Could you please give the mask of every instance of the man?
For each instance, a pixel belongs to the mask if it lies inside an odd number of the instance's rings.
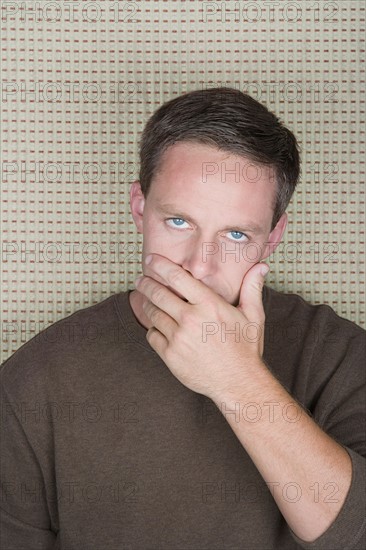
[[[132,184],[130,194],[131,211],[138,231],[143,233],[142,276],[134,290],[120,293],[57,322],[25,345],[4,363],[1,373],[3,399],[2,548],[169,549],[323,549],[364,548],[365,532],[364,330],[337,315],[327,306],[312,306],[297,296],[279,293],[263,285],[268,268],[264,262],[280,242],[287,224],[286,208],[299,178],[299,156],[295,137],[273,114],[249,96],[228,87],[188,93],[163,105],[149,120],[142,136],[140,181]]]

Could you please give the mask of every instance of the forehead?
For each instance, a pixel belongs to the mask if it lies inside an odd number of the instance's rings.
[[[248,159],[236,156],[203,144],[180,142],[167,149],[162,157],[160,167],[154,178],[146,200],[147,208],[161,216],[182,217],[199,226],[216,230],[232,226],[243,228],[257,227],[256,233],[269,234],[272,222],[276,187],[272,171],[269,167],[256,165]]]
[[[276,184],[274,168],[257,163],[248,158],[240,156],[203,144],[195,142],[179,142],[169,147],[162,155],[151,186],[154,195],[161,191],[166,195],[194,195],[202,199],[206,197],[208,201],[216,198],[219,202],[224,196],[226,201],[234,200],[238,202],[263,199],[263,206],[268,205],[273,210],[276,192]]]
[[[273,168],[266,165],[254,161],[249,158],[242,156],[207,145],[197,142],[187,142],[186,141],[176,143],[168,147],[161,156],[155,175],[156,180],[162,172],[170,172],[175,170],[180,172],[183,170],[187,172],[201,168],[203,184],[212,176],[219,174],[223,183],[233,181],[237,183],[244,180],[248,180],[253,183],[262,179],[268,182],[275,181],[275,173]]]

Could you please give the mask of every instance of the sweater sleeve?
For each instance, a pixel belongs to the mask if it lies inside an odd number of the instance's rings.
[[[360,550],[366,548],[366,475],[365,398],[366,393],[365,382],[365,331],[360,331],[356,336],[350,339],[347,348],[320,394],[313,412],[313,418],[323,430],[347,450],[352,462],[352,478],[349,490],[342,507],[334,521],[324,533],[314,541],[310,543],[300,539],[291,531],[294,540],[305,550]],[[321,361],[326,362],[331,352],[332,346],[323,346],[322,352],[318,349],[313,357],[314,368],[318,368]]]
[[[19,414],[21,405],[10,398],[2,384],[0,388],[1,410],[1,469],[0,498],[1,514],[0,547],[4,550],[56,550],[58,545],[56,532],[51,531],[44,480],[41,467],[23,426]]]

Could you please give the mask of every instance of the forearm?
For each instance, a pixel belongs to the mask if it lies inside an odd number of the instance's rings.
[[[263,362],[259,362],[250,369],[242,385],[228,388],[212,399],[222,413],[268,485],[280,510],[293,532],[304,541],[313,541],[326,531],[338,514],[344,502],[351,483],[352,467],[348,453],[319,427],[304,410],[273,376]]]

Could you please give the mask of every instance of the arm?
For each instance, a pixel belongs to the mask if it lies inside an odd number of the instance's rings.
[[[1,406],[1,469],[0,498],[1,527],[0,532],[0,547],[7,550],[47,550],[56,549],[58,545],[56,534],[52,530],[46,499],[45,487],[41,469],[35,453],[28,439],[25,431],[16,413],[20,410],[21,404],[10,398],[2,384],[0,388]]]
[[[136,287],[147,299],[144,306],[145,315],[152,321],[152,327],[148,330],[147,339],[175,376],[190,389],[210,397],[217,405],[270,488],[277,504],[299,544],[306,548],[316,548],[310,544],[316,540],[320,548],[344,548],[342,536],[346,547],[358,540],[364,527],[362,512],[365,500],[360,484],[365,461],[359,454],[351,453],[323,430],[282,386],[271,373],[262,359],[264,316],[261,296],[263,281],[258,264],[251,269],[244,278],[238,307],[233,307],[180,267],[155,254],[149,268],[157,273],[157,278],[143,277]],[[224,324],[231,329],[237,325],[241,328],[256,326],[261,337],[249,339],[223,336],[219,329]],[[261,414],[256,422],[243,421],[242,412],[251,403],[258,404]],[[212,331],[209,346],[202,336],[202,329],[208,322]],[[165,287],[165,283],[188,300],[187,304]],[[335,488],[335,498],[329,499],[329,487]],[[293,493],[298,487],[302,494],[300,499]],[[233,412],[239,407],[239,422]],[[338,523],[343,530],[341,537],[338,531]],[[350,510],[350,504],[357,507],[356,511]],[[355,497],[363,499],[360,503]]]
[[[344,502],[351,484],[352,466],[350,457],[346,450],[323,431],[319,427],[272,375],[263,363],[252,364],[252,374],[246,375],[245,384],[228,389],[213,400],[250,456],[264,479],[268,483],[275,501],[289,526],[301,540],[311,542],[324,533],[336,518]],[[334,490],[333,498],[329,498],[329,488]],[[250,403],[256,403],[255,407],[246,407]],[[247,421],[251,414],[255,421]],[[229,414],[236,409],[239,414]]]

